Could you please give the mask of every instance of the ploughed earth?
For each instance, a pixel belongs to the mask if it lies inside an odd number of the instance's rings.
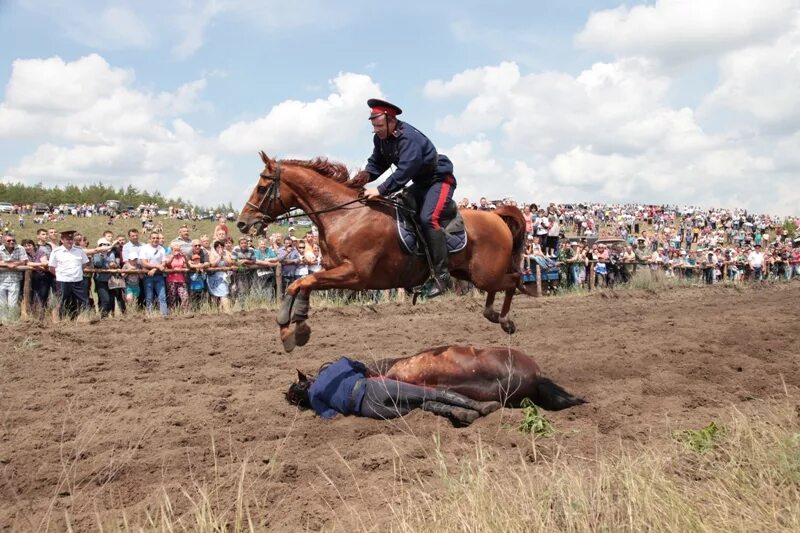
[[[283,395],[299,368],[314,373],[321,364],[346,354],[361,361],[414,354],[423,348],[447,344],[512,345],[534,357],[551,379],[590,403],[547,415],[558,430],[556,437],[538,440],[538,453],[589,459],[627,446],[669,439],[672,429],[701,428],[734,406],[756,408],[788,393],[796,398],[800,384],[800,282],[750,288],[714,287],[654,291],[632,290],[543,299],[517,296],[512,310],[519,331],[510,337],[481,316],[482,300],[454,297],[420,304],[396,303],[311,310],[312,338],[308,345],[284,354],[278,339],[273,310],[258,310],[233,314],[52,324],[23,323],[0,326],[0,530],[93,530],[107,526],[142,525],[167,514],[172,521],[204,508],[231,516],[238,495],[244,501],[256,529],[373,529],[388,521],[402,485],[435,477],[439,460],[451,465],[474,455],[478,446],[512,463],[524,456],[535,463],[530,438],[517,430],[523,412],[506,408],[459,430],[433,414],[418,411],[393,422],[341,416],[329,422],[287,404]]]

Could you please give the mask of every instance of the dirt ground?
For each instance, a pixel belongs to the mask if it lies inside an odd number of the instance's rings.
[[[310,344],[287,355],[280,349],[273,313],[264,310],[225,315],[47,325],[25,323],[0,328],[0,531],[64,530],[68,523],[77,530],[96,530],[99,524],[141,524],[169,498],[176,516],[196,506],[201,493],[218,509],[231,508],[238,490],[246,495],[257,527],[280,530],[374,528],[391,514],[374,512],[396,502],[398,483],[435,475],[434,440],[438,437],[445,462],[473,454],[477,443],[514,462],[530,447],[530,439],[516,430],[521,411],[501,410],[462,430],[429,413],[415,412],[400,420],[383,422],[351,417],[325,421],[287,404],[282,396],[298,368],[309,371],[343,354],[364,360],[412,354],[425,347],[447,344],[513,345],[535,357],[550,378],[591,403],[547,416],[560,432],[541,449],[558,445],[564,454],[590,458],[625,445],[668,439],[670,428],[702,427],[733,405],[755,405],[800,389],[800,282],[753,288],[712,287],[653,292],[629,290],[550,299],[516,298],[514,312],[519,332],[510,337],[481,317],[481,301],[454,298],[417,305],[389,303],[375,306],[320,309],[311,314],[313,334]]]

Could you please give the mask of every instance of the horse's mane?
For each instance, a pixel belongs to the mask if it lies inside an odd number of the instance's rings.
[[[319,157],[309,160],[282,160],[283,163],[288,163],[310,169],[335,182],[343,184],[351,188],[358,189],[363,187],[363,183],[358,178],[361,174],[359,173],[354,180],[350,180],[350,176],[348,168],[342,163],[331,161],[323,157]]]
[[[339,183],[344,183],[349,180],[349,172],[347,168],[344,164],[328,160],[327,158],[321,157],[309,160],[283,160],[282,162],[304,167],[313,170],[327,178]]]

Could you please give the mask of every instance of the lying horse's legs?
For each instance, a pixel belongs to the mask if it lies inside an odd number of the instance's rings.
[[[499,323],[500,318],[500,314],[494,309],[494,303],[496,291],[487,291],[487,296],[483,313],[484,317],[493,323]]]

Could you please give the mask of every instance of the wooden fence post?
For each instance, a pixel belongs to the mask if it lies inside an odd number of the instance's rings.
[[[536,275],[536,296],[538,297],[542,296],[542,287],[541,272],[541,268],[537,261],[536,266],[536,271],[535,269]]]
[[[22,319],[27,319],[29,315],[30,298],[31,278],[31,270],[27,267],[24,272],[24,279],[22,287],[22,302],[20,308],[20,315]]]
[[[593,260],[591,263],[590,261],[589,272],[589,280],[588,286],[590,291],[594,289],[595,281],[595,263]]]
[[[284,294],[283,294],[282,271],[282,266],[279,262],[275,268],[276,292],[277,296],[276,301],[280,302],[283,298]]]

